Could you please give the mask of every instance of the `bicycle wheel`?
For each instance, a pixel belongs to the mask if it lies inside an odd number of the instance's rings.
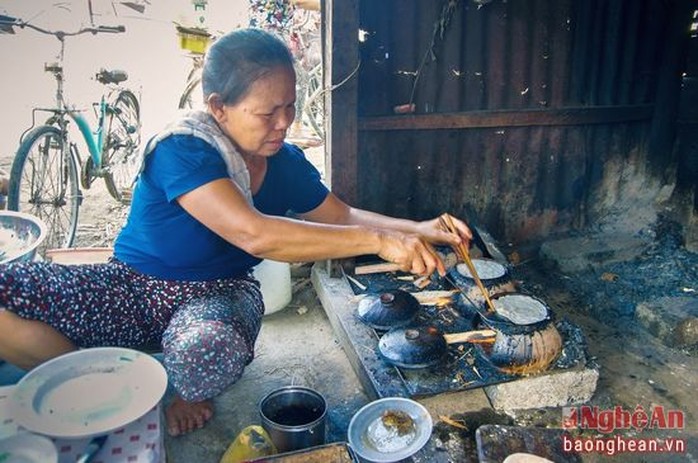
[[[178,106],[179,109],[193,109],[200,108],[203,104],[203,92],[201,84],[201,74],[199,72],[193,74],[191,78],[189,79],[185,88],[180,98]]]
[[[136,97],[130,90],[121,90],[113,101],[108,105],[105,124],[105,140],[102,157],[102,168],[104,172],[104,180],[108,191],[113,198],[125,204],[130,203],[133,186],[141,164],[141,155],[139,150],[140,138],[140,107]]]
[[[302,117],[302,121],[306,124],[310,126],[315,134],[322,139],[324,139],[324,94],[322,82],[322,64],[319,64],[310,71],[308,81],[306,87],[305,98]]]
[[[48,228],[48,236],[38,250],[42,254],[46,249],[70,247],[73,243],[77,228],[79,207],[81,203],[77,166],[69,145],[58,128],[51,126],[39,126],[28,133],[19,146],[12,165],[8,193],[8,209],[32,214],[43,220]]]

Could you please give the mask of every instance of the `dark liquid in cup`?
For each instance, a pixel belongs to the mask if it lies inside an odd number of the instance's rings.
[[[286,426],[297,426],[310,423],[318,419],[322,413],[321,409],[317,407],[311,408],[301,405],[291,405],[277,410],[269,416],[270,420],[278,424]]]

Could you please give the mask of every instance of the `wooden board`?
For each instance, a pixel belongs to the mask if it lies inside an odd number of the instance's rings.
[[[106,263],[113,254],[113,249],[108,247],[101,247],[89,248],[68,248],[52,249],[46,250],[45,255],[46,260],[56,263],[68,265],[83,264]]]
[[[325,463],[329,462],[338,463],[351,463],[359,461],[354,456],[347,444],[343,443],[335,443],[272,456],[264,457],[259,459],[251,460],[250,463],[264,463],[268,462],[273,463]]]

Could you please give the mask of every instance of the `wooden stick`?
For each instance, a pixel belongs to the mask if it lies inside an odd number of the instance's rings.
[[[493,313],[495,312],[495,308],[490,298],[487,290],[481,280],[470,258],[468,248],[460,241],[457,246],[453,246],[454,250],[460,259],[464,261],[476,283],[483,295],[487,304],[488,312]],[[441,227],[446,231],[451,233],[458,234],[458,232],[449,214],[446,213],[441,215],[439,219]]]
[[[452,300],[453,296],[459,292],[459,290],[432,290],[432,291],[410,292],[417,300],[421,305],[435,305],[447,300],[450,301]]]
[[[494,313],[496,311],[492,301],[491,300],[488,292],[478,275],[476,270],[468,254],[464,254],[464,260],[466,264],[478,287],[482,293],[487,304],[488,310],[490,313]]]
[[[423,289],[429,285],[431,281],[429,275],[424,276],[420,277],[413,281],[413,285],[419,289]]]
[[[356,285],[360,290],[364,291],[368,288],[367,287],[354,278],[349,275],[344,274],[346,275],[345,276],[348,280]]]
[[[447,344],[459,343],[463,343],[467,342],[472,343],[490,343],[495,341],[496,333],[494,330],[486,329],[478,330],[466,332],[444,334],[443,337]]]
[[[382,262],[384,263],[370,264],[355,267],[354,272],[355,275],[360,275],[376,273],[390,272],[399,271],[400,269],[398,265],[390,262]]]

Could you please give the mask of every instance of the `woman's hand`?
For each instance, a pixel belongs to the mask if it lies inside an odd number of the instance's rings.
[[[378,233],[378,250],[372,250],[369,254],[376,254],[385,260],[399,265],[401,270],[421,275],[432,274],[436,269],[442,277],[446,274],[443,261],[433,247],[434,243],[453,247],[461,244],[469,246],[473,234],[463,221],[451,217],[456,233],[449,233],[441,227],[438,218],[421,222],[391,217],[373,212],[351,207],[330,193],[323,203],[314,210],[302,215],[304,220],[322,223],[349,226],[358,226],[370,233],[371,237]],[[370,242],[367,235],[363,242]]]
[[[421,237],[430,243],[454,246],[462,243],[468,248],[472,237],[472,233],[466,223],[454,217],[451,217],[453,224],[457,230],[458,234],[449,233],[441,228],[439,217],[435,219],[419,222],[417,226],[417,230]]]
[[[397,264],[400,268],[400,270],[418,275],[430,275],[437,270],[442,277],[446,272],[445,267],[443,262],[430,243],[426,241],[416,234],[408,234],[397,231],[387,230],[380,230],[380,248],[378,255],[385,260]]]

